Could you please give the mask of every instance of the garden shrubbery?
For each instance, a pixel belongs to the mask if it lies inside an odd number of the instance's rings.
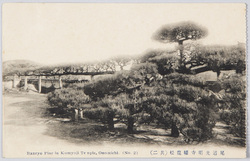
[[[151,96],[145,97],[144,107],[147,106],[148,111],[151,111],[151,114],[160,122],[166,125],[167,128],[171,128],[171,136],[179,136],[179,133],[181,133],[190,140],[195,140],[200,141],[209,139],[213,136],[212,129],[215,125],[215,113],[216,107],[214,97],[212,97],[208,91],[198,87],[192,86],[186,84],[193,84],[194,79],[191,75],[188,81],[176,82],[174,78],[170,79],[168,77],[164,78],[155,85],[151,91]],[[183,74],[176,74],[175,76],[179,78]],[[195,81],[199,81],[197,77]],[[202,84],[202,81],[198,83],[198,84]]]
[[[178,60],[176,56],[170,55],[159,54],[153,52],[143,57],[140,63],[133,66],[130,71],[121,71],[105,77],[99,78],[84,84],[74,84],[65,89],[57,90],[48,95],[48,99],[51,105],[59,108],[68,109],[83,109],[84,116],[90,119],[99,121],[107,125],[109,130],[114,130],[115,123],[118,122],[126,124],[128,133],[134,133],[136,129],[135,125],[155,123],[160,124],[167,129],[171,129],[171,136],[176,137],[182,134],[187,142],[198,141],[206,141],[214,136],[213,129],[217,121],[223,121],[230,125],[231,133],[238,137],[245,138],[245,115],[246,93],[245,80],[241,74],[236,74],[222,79],[211,85],[202,78],[192,74],[189,69],[186,74],[183,66],[181,69],[178,65]],[[91,104],[91,108],[84,108],[86,104]],[[217,90],[213,90],[213,85],[218,86]]]
[[[55,107],[64,108],[81,108],[86,104],[90,102],[89,96],[86,95],[83,90],[77,90],[69,88],[64,88],[66,89],[58,89],[53,92],[49,93],[48,96],[48,100],[51,105]]]
[[[85,109],[86,104],[90,103],[90,99],[89,96],[86,95],[83,90],[79,90],[71,88],[67,88],[63,89],[58,89],[48,94],[48,101],[52,107],[56,108],[58,110],[54,112],[57,114],[63,113],[67,113],[70,116],[72,120],[78,119],[78,112],[83,110],[84,109]]]
[[[205,87],[206,85],[204,81],[191,75],[187,75],[174,73],[163,77],[161,79],[157,79],[157,75],[156,71],[152,70],[155,74],[150,76],[153,80],[149,83],[145,83],[148,75],[146,69],[156,69],[150,63],[148,68],[144,64],[135,72],[138,73],[133,76],[134,72],[126,73],[126,76],[119,72],[119,76],[115,75],[108,78],[90,83],[86,86],[93,91],[99,91],[102,84],[102,90],[106,87],[107,92],[102,95],[94,95],[96,101],[91,109],[84,113],[90,118],[101,120],[107,122],[117,116],[124,121],[127,126],[128,133],[133,133],[135,129],[133,125],[145,123],[156,122],[164,125],[166,129],[171,128],[171,135],[177,137],[181,132],[188,141],[194,140],[201,141],[209,139],[213,136],[212,129],[215,124],[215,111],[216,106],[214,98]],[[110,91],[118,91],[109,86],[113,85],[111,84],[118,85],[122,88],[121,92],[115,94]],[[112,129],[113,125],[112,121],[109,121],[110,127]],[[147,116],[147,119],[143,119],[143,116]],[[109,91],[107,88],[114,89]],[[110,83],[112,82],[121,82],[119,83]],[[103,84],[105,80],[107,84]],[[130,92],[129,89],[133,89]]]
[[[241,76],[241,75],[236,74],[228,77],[223,78],[221,81],[222,86],[225,91],[222,95],[222,102],[220,107],[221,111],[220,113],[221,119],[227,123],[230,127],[231,133],[238,137],[245,138],[246,136],[246,84],[246,80],[245,76]]]

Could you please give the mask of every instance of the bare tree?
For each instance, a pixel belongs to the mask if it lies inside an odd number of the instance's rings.
[[[128,66],[128,64],[131,60],[131,58],[126,56],[120,56],[122,57],[117,57],[112,59],[120,68],[122,71],[127,64]]]

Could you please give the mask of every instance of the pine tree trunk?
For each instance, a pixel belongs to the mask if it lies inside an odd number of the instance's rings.
[[[243,73],[244,65],[243,61],[239,60],[237,63],[236,69],[236,73],[242,74]]]
[[[176,137],[180,136],[179,135],[179,131],[176,125],[175,121],[172,122],[171,132],[171,136]]]
[[[219,69],[216,71],[217,75],[217,79],[218,81],[221,71]]]
[[[73,121],[74,123],[75,119],[75,109],[71,108],[73,109],[70,109],[70,115],[71,121]]]
[[[128,122],[127,131],[130,135],[131,134],[134,132],[133,129],[134,125],[134,121],[133,117],[130,116],[128,119]]]
[[[108,114],[107,122],[108,124],[108,129],[110,130],[114,130],[114,120],[113,122],[114,116],[114,112],[113,114],[112,112]]]

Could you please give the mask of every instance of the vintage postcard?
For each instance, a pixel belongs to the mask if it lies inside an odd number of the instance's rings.
[[[246,87],[246,4],[242,3],[4,3],[2,7],[2,60],[3,140],[2,145],[4,158],[246,158],[246,122],[247,118]]]

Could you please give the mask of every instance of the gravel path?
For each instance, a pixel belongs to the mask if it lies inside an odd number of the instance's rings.
[[[43,117],[44,111],[47,106],[46,99],[46,95],[36,94],[20,94],[22,95],[14,94],[8,94],[3,96],[3,106],[4,104],[3,116],[4,120],[3,125],[3,157],[21,157],[26,156],[28,152],[49,151],[54,151],[54,149],[64,149],[77,148],[78,146],[72,143],[45,134],[48,129],[47,124],[51,121],[47,118]],[[33,157],[32,155],[29,157]]]

